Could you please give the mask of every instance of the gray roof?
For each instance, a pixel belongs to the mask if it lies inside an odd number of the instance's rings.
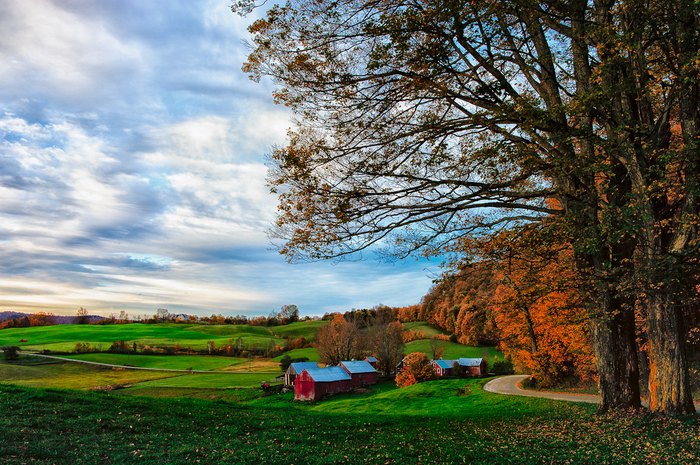
[[[435,363],[441,368],[445,369],[449,368],[453,368],[454,364],[458,361],[456,360],[444,360],[440,359],[438,360],[434,360]]]
[[[367,361],[363,360],[361,361],[341,361],[340,363],[348,372],[353,374],[368,373],[372,373],[376,372],[375,368]]]
[[[459,358],[458,361],[459,365],[462,366],[473,367],[480,366],[483,360],[483,358]]]
[[[341,367],[335,366],[336,367],[314,368],[306,368],[305,371],[307,371],[313,380],[317,382],[329,382],[347,380],[351,380],[351,378],[345,370]]]
[[[290,366],[296,374],[300,374],[304,369],[308,369],[319,368],[318,363],[316,362],[295,362],[290,364]]]

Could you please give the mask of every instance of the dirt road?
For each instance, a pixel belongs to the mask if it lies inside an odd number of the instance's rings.
[[[601,400],[598,395],[557,392],[545,391],[527,390],[520,387],[519,383],[530,376],[527,375],[509,375],[496,378],[488,382],[484,387],[486,391],[500,394],[542,398],[564,401],[591,403],[598,404]],[[700,402],[695,402],[696,410],[700,413]],[[642,404],[648,406],[647,402],[643,399]]]

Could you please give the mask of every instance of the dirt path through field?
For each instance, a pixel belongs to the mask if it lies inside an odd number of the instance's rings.
[[[596,404],[600,403],[600,396],[596,395],[532,390],[523,389],[519,384],[530,375],[510,375],[493,379],[484,385],[484,390],[495,393],[509,395],[517,395],[529,397],[545,398],[555,400],[574,402],[594,403]],[[696,410],[700,413],[700,402],[695,402]],[[643,400],[643,405],[648,406],[647,402]]]

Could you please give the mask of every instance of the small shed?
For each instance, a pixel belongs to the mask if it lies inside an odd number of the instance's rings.
[[[467,376],[482,376],[486,374],[487,368],[487,362],[482,358],[459,358],[457,361],[459,364],[461,371],[460,375]]]
[[[432,360],[431,363],[432,364],[436,374],[439,377],[446,377],[454,375],[454,367],[458,360],[447,360],[439,359],[437,360]]]
[[[285,385],[290,386],[294,385],[295,378],[305,369],[310,368],[319,368],[318,363],[314,362],[295,362],[290,364],[290,365],[285,373]]]
[[[295,400],[308,401],[316,401],[328,395],[345,392],[349,392],[353,389],[352,378],[342,367],[337,367],[314,368],[308,368],[303,370],[297,377],[294,384]]]
[[[366,360],[359,361],[341,361],[339,366],[341,367],[351,376],[354,387],[376,384],[377,380],[377,372],[373,366]]]
[[[372,365],[372,367],[376,369],[378,365],[378,361],[379,362],[377,358],[373,356],[370,356],[365,359],[365,361],[366,361]]]

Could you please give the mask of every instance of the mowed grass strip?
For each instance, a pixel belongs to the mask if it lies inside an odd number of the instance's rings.
[[[323,403],[298,405],[289,402],[288,408],[266,407],[261,399],[256,405],[194,399],[166,399],[131,397],[112,394],[81,393],[0,386],[0,427],[4,434],[0,446],[0,462],[4,464],[135,464],[150,463],[187,464],[341,464],[533,464],[621,465],[639,464],[696,465],[700,460],[700,439],[697,422],[692,419],[662,419],[651,416],[614,417],[594,415],[592,407],[486,394],[479,390],[479,381],[464,381],[457,393],[454,385],[429,384],[406,395],[395,405],[396,415],[376,415],[368,407],[361,411],[349,404],[327,405],[328,411],[321,411]],[[451,405],[464,404],[459,415],[445,415],[432,408],[422,417],[401,414],[401,410],[418,411],[424,398],[431,396]],[[368,397],[360,395],[354,402],[367,405]],[[469,401],[470,395],[482,400]]]
[[[422,321],[416,322],[409,322],[403,323],[405,330],[410,331],[414,331],[423,333],[427,337],[431,337],[437,335],[443,334],[447,334],[446,332],[429,324],[429,323]]]
[[[151,355],[129,354],[95,353],[90,353],[86,354],[68,355],[64,357],[76,360],[117,365],[161,369],[193,370],[208,371],[216,371],[247,362],[247,359],[229,357],[215,356],[179,355]]]
[[[158,387],[175,388],[193,388],[224,389],[243,388],[260,387],[262,382],[279,383],[276,379],[277,374],[265,373],[233,373],[229,374],[188,374],[139,383],[138,388],[154,388]]]

